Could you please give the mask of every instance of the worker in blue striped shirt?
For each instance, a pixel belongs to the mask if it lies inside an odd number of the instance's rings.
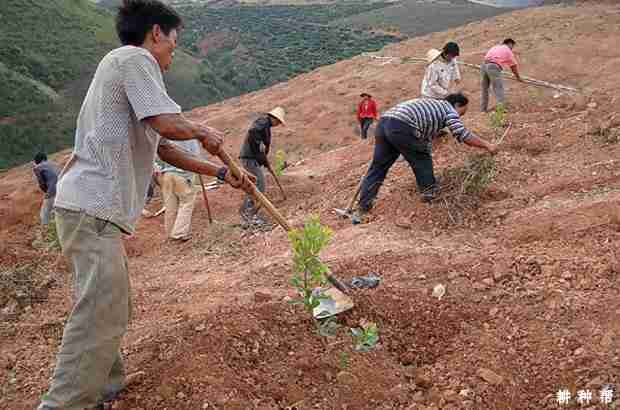
[[[434,176],[431,150],[433,136],[446,126],[458,142],[474,147],[481,148],[493,153],[497,152],[497,147],[475,135],[462,124],[461,117],[466,113],[468,106],[468,98],[460,93],[448,95],[444,100],[421,98],[401,103],[388,110],[381,116],[375,132],[376,140],[372,162],[362,184],[361,194],[358,209],[361,214],[369,211],[390,168],[401,153],[410,165],[415,175],[417,185],[423,201],[431,202],[437,190],[436,181]]]

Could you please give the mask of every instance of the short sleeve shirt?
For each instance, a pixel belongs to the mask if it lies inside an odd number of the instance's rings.
[[[498,45],[493,47],[489,50],[485,56],[485,61],[494,63],[499,65],[505,68],[509,68],[518,64],[513,52],[507,45]]]
[[[133,233],[136,222],[144,206],[157,149],[161,136],[142,120],[151,116],[180,113],[181,109],[167,94],[160,67],[148,50],[139,47],[126,46],[110,51],[100,62],[83,103],[77,122],[73,154],[59,177],[55,207],[83,212],[91,216],[112,222],[128,233]]]
[[[460,72],[455,58],[449,62],[445,62],[440,57],[427,67],[421,86],[421,95],[427,98],[444,99],[450,92],[450,88],[453,81],[459,81],[461,78]]]

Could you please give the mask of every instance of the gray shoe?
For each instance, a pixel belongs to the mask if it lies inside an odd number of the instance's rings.
[[[423,202],[428,203],[432,202],[437,196],[439,192],[439,188],[437,183],[435,183],[435,184],[425,189],[421,194],[421,198]]]

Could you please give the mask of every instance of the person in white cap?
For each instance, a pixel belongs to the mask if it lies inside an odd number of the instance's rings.
[[[245,140],[241,147],[239,157],[243,165],[247,171],[256,176],[256,187],[261,192],[265,192],[265,179],[262,167],[270,167],[268,156],[271,144],[271,128],[281,125],[285,125],[285,110],[281,107],[277,107],[268,113],[260,115],[252,124],[249,129]],[[263,224],[264,222],[257,214],[257,210],[252,197],[249,193],[245,198],[239,211],[241,218],[243,224]]]
[[[453,42],[448,42],[444,47],[442,52],[436,49],[432,49],[427,52],[427,59],[428,65],[426,69],[421,88],[421,96],[426,98],[443,99],[453,92],[452,87],[460,83],[461,77],[456,59],[460,54],[459,45]]]

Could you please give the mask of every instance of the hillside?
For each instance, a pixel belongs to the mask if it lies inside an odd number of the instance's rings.
[[[354,291],[355,309],[339,316],[336,337],[320,337],[299,307],[290,305],[291,256],[285,233],[279,228],[267,233],[241,231],[235,225],[242,195],[225,186],[208,194],[217,223],[209,226],[202,202],[196,206],[193,240],[184,246],[164,241],[162,218],[140,220],[137,236],[127,239],[135,314],[122,349],[130,372],[143,371],[145,375],[114,404],[114,409],[421,409],[557,410],[556,392],[566,388],[572,393],[571,408],[577,408],[576,390],[589,389],[593,394],[592,408],[616,407],[599,405],[599,389],[620,384],[618,255],[620,188],[620,124],[616,110],[620,80],[620,52],[615,45],[620,31],[620,6],[614,2],[603,6],[591,1],[585,6],[560,6],[520,11],[385,47],[380,55],[398,57],[388,63],[361,56],[310,72],[270,88],[191,111],[187,114],[228,131],[227,147],[236,153],[248,121],[256,113],[280,104],[287,108],[289,127],[274,130],[274,145],[304,160],[286,171],[282,180],[289,199],[282,201],[271,179],[268,194],[291,223],[298,225],[312,213],[335,232],[322,257],[335,275],[346,280],[375,271],[384,278],[378,289]],[[465,62],[478,63],[487,48],[505,36],[515,37],[524,75],[577,87],[584,93],[573,96],[507,82],[510,109],[504,121],[513,125],[495,160],[495,175],[482,191],[459,204],[448,196],[428,206],[418,199],[410,169],[398,162],[384,185],[368,224],[354,226],[334,215],[332,208],[345,205],[371,157],[372,145],[361,143],[355,133],[352,109],[362,88],[373,94],[382,109],[417,94],[424,67],[406,59],[453,38],[462,44]],[[0,295],[0,355],[0,409],[32,409],[46,387],[69,306],[71,275],[55,249],[44,253],[32,247],[39,196],[26,165],[0,174],[0,259],[4,271],[15,273],[19,299],[8,285]],[[486,138],[497,138],[505,129],[492,127],[489,117],[477,112],[479,74],[464,68],[464,86],[474,100],[464,123]],[[435,168],[442,178],[461,168],[476,153],[446,138],[434,147]],[[378,324],[380,346],[367,353],[354,352],[349,329],[365,319]],[[430,292],[437,283],[445,284],[447,293],[439,302]],[[16,298],[21,302],[11,311],[6,308]]]
[[[109,11],[96,7],[87,0],[51,0],[47,1],[5,0],[0,10],[0,41],[4,46],[0,48],[0,73],[3,85],[0,89],[0,144],[3,148],[0,152],[0,169],[31,160],[34,154],[39,150],[52,153],[73,144],[75,120],[92,75],[100,59],[110,50],[119,45],[113,27],[113,16]],[[172,95],[185,109],[206,103],[202,97],[210,92],[198,82],[199,73],[196,69],[197,62],[181,50],[176,54],[179,62],[167,76]]]
[[[433,1],[393,3],[380,0],[369,2],[349,0],[325,3],[306,1],[289,4],[253,4],[174,1],[186,21],[175,63],[165,77],[171,94],[186,110],[266,87],[322,66],[366,52],[373,51],[403,38],[400,32],[418,34],[500,13],[501,9],[464,4],[462,0]],[[3,4],[1,20],[6,23],[0,30],[0,38],[9,45],[0,51],[0,73],[7,84],[0,92],[0,142],[6,148],[0,152],[0,169],[29,161],[38,150],[54,152],[73,143],[74,123],[83,97],[98,60],[117,44],[113,29],[112,12],[118,0],[104,0],[96,3],[86,0],[55,0],[48,2],[21,0],[8,0]]]
[[[78,103],[84,93],[84,84],[74,80],[88,75],[101,57],[115,42],[108,14],[98,10],[86,0],[51,0],[43,2],[24,0],[4,0],[0,12],[0,41],[3,45],[0,49],[0,71],[4,83],[0,90],[0,144],[3,148],[0,152],[0,169],[31,159],[34,152],[43,147],[50,152],[66,147],[73,138],[72,130]]]

